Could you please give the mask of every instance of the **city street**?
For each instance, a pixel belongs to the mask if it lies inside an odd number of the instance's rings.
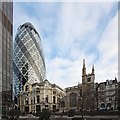
[[[84,120],[120,120],[120,116],[117,116],[117,115],[116,116],[101,116],[99,115],[99,116],[84,116]],[[73,119],[73,120],[82,120],[80,119],[81,118],[81,116],[68,117],[68,116],[51,116],[51,119],[50,120],[72,120]],[[77,118],[75,119],[75,118]],[[73,119],[74,118],[74,119]]]

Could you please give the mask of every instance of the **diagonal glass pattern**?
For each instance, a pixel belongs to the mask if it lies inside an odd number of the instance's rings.
[[[40,36],[31,23],[25,23],[18,28],[16,36],[15,35],[14,47],[13,56],[14,54],[13,65],[14,70],[13,72],[14,86],[14,90],[15,94],[18,94],[21,90],[22,92],[22,86],[27,82],[31,83],[29,84],[36,82],[42,82],[45,78],[46,74],[46,70],[45,65],[43,53]]]

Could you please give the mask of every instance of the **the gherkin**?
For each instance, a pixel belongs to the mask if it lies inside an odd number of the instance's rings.
[[[13,59],[13,64],[14,72],[13,70],[14,87],[14,91],[16,95],[21,91],[23,87],[26,82],[31,83],[29,84],[36,82],[41,82],[45,79],[46,73],[45,63],[43,53],[41,41],[41,39],[38,33],[32,24],[27,22],[27,23],[24,24],[19,26],[17,30],[17,31],[14,42],[14,47],[13,54],[14,52]]]

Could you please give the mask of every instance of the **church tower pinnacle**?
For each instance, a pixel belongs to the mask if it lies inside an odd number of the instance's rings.
[[[82,74],[82,84],[93,84],[95,79],[95,72],[94,65],[92,65],[92,72],[87,74],[86,71],[85,59],[83,59],[83,63]]]
[[[85,76],[86,74],[86,68],[85,63],[85,59],[83,59],[83,67],[82,72],[82,76]]]
[[[82,84],[86,83],[86,68],[85,63],[85,59],[83,59],[83,63],[82,74]]]
[[[95,70],[94,69],[94,64],[92,67],[92,73],[93,75]]]

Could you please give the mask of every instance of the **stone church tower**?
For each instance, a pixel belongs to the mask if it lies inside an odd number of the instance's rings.
[[[92,83],[90,84],[94,83],[95,78],[95,74],[94,65],[92,67],[92,72],[87,74],[86,73],[85,59],[83,59],[83,63],[82,74],[82,84]]]

